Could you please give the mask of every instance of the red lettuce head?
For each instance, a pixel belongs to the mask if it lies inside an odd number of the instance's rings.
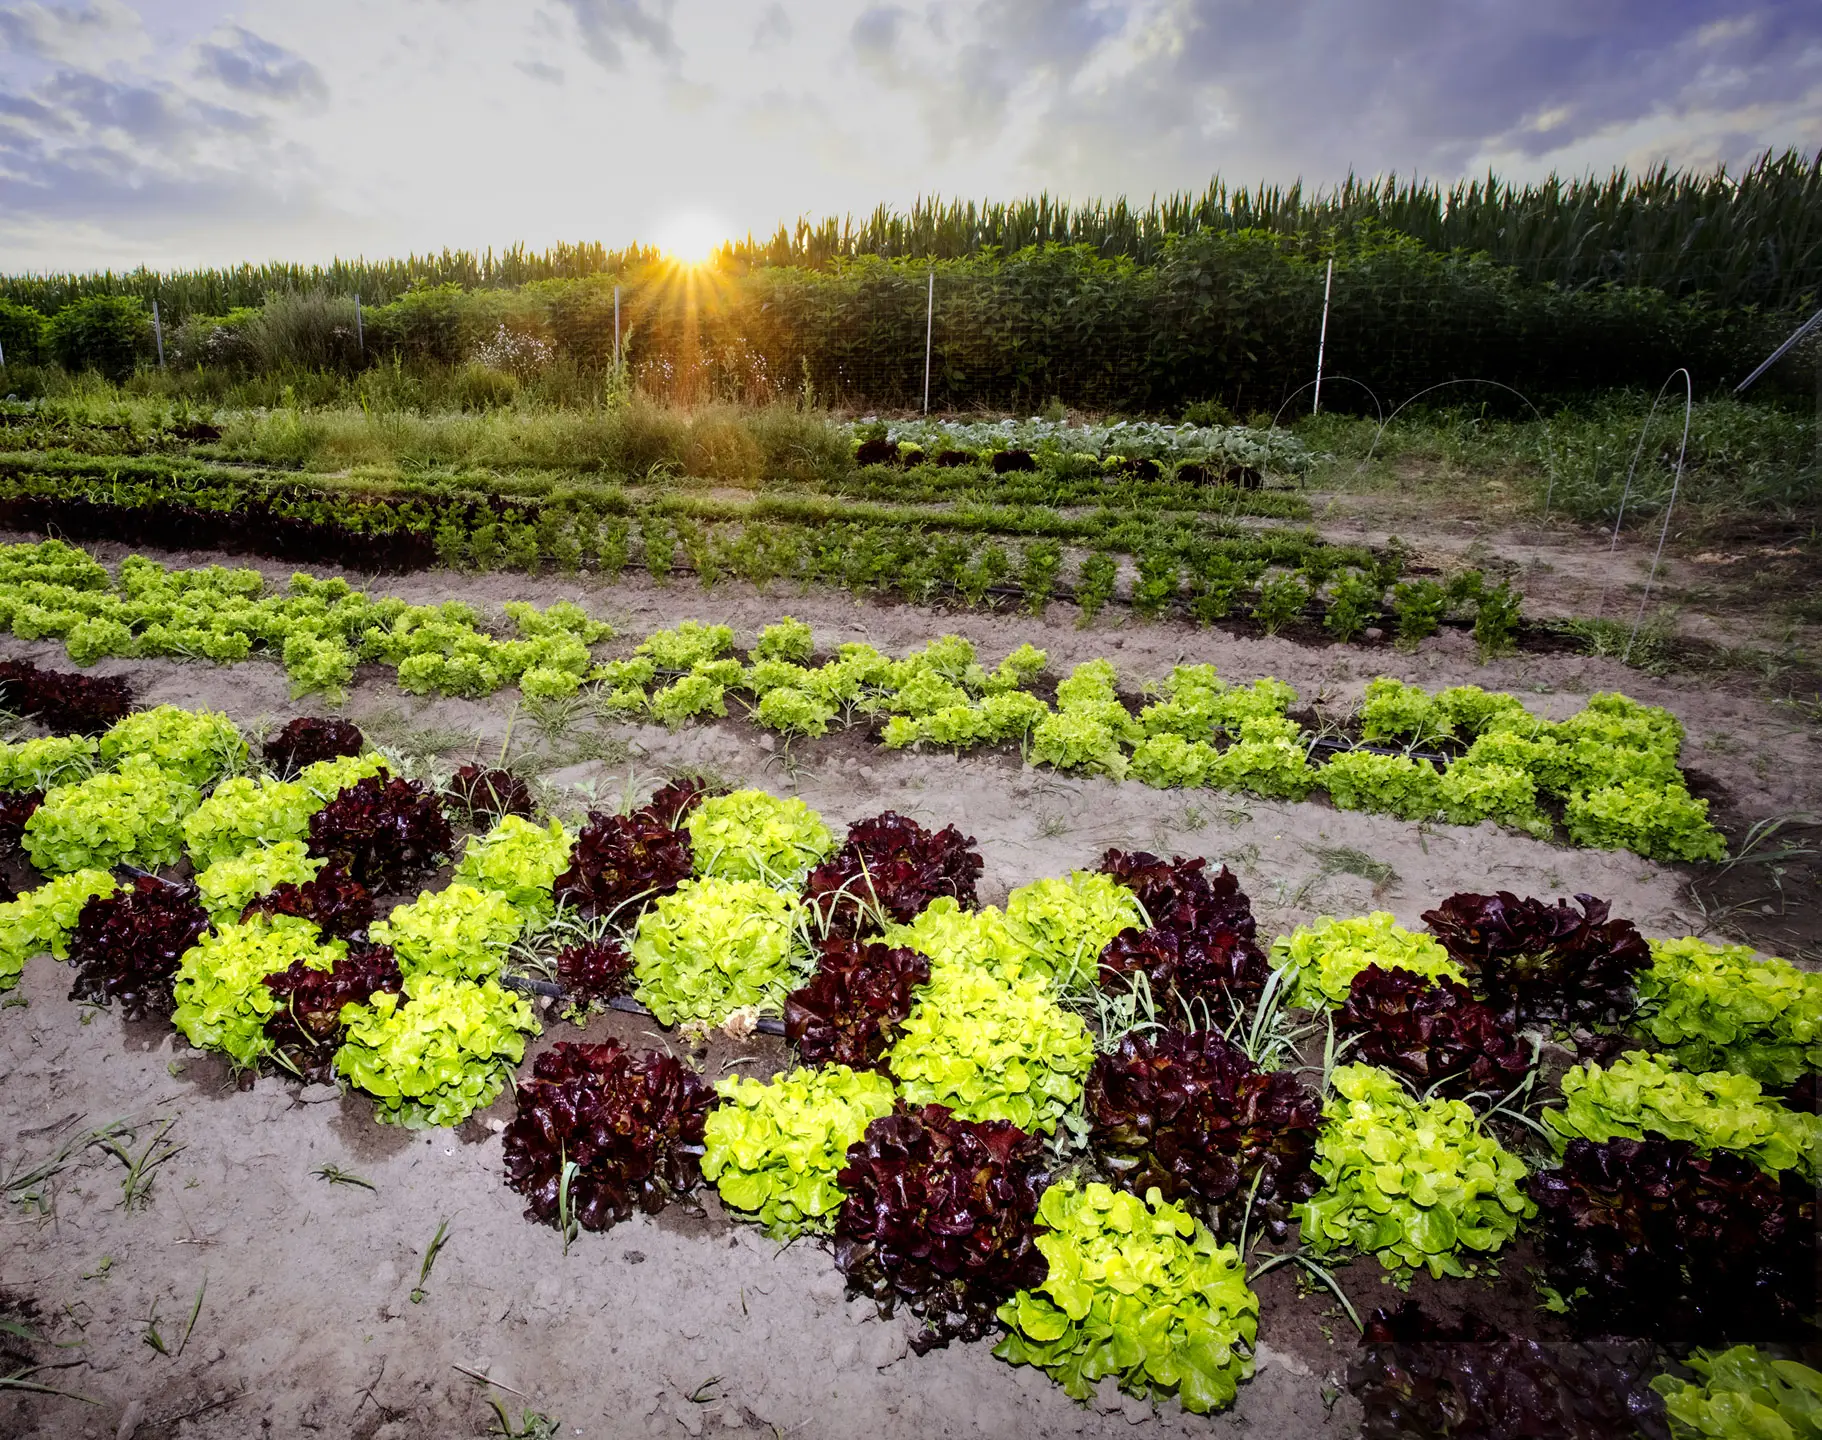
[[[269,767],[280,775],[290,777],[309,765],[328,760],[361,755],[365,741],[362,732],[351,722],[338,718],[299,717],[288,723],[264,747],[264,756]]]
[[[930,963],[926,956],[906,948],[833,938],[823,942],[818,967],[809,983],[787,996],[784,1009],[786,1037],[807,1065],[843,1064],[855,1069],[880,1069],[898,1027],[911,1012],[914,989],[930,980]]]
[[[245,921],[256,915],[299,917],[315,923],[326,937],[350,939],[363,934],[375,918],[375,906],[367,889],[331,863],[325,864],[313,879],[304,883],[284,882],[251,901],[243,910],[241,918]]]
[[[643,810],[626,815],[591,812],[572,849],[570,866],[554,881],[553,892],[558,906],[573,906],[587,918],[612,917],[627,925],[652,901],[673,891],[692,874],[693,854],[689,831],[669,826]]]
[[[576,1164],[569,1186],[570,1213],[583,1228],[601,1231],[630,1216],[635,1205],[651,1214],[700,1183],[699,1158],[705,1118],[717,1099],[706,1081],[671,1056],[651,1051],[632,1053],[610,1038],[602,1044],[558,1043],[536,1057],[532,1077],[517,1086],[517,1112],[503,1135],[507,1184],[528,1198],[527,1218],[558,1224],[564,1164]]]
[[[310,818],[308,854],[334,864],[341,872],[376,895],[398,894],[427,873],[453,849],[454,835],[437,797],[416,781],[374,776],[346,788]]]
[[[104,1005],[118,1000],[127,1019],[143,1018],[149,1011],[167,1012],[172,1006],[172,983],[183,954],[197,942],[210,923],[194,885],[141,874],[129,886],[110,895],[92,898],[84,905],[69,939],[69,959],[75,977],[69,997]]]
[[[1262,992],[1271,970],[1256,937],[1256,924],[1247,895],[1239,889],[1237,878],[1224,866],[1208,877],[1203,858],[1165,860],[1146,852],[1124,852],[1110,848],[1102,858],[1100,870],[1134,892],[1151,923],[1148,929],[1130,927],[1114,937],[1101,954],[1099,979],[1103,989],[1124,990],[1136,974],[1144,973],[1154,997],[1168,1004],[1208,1004],[1216,1018],[1224,1019],[1234,1004],[1254,1000]]]
[[[1036,1215],[1044,1181],[1039,1140],[1006,1121],[972,1122],[955,1117],[945,1106],[931,1105],[876,1119],[848,1150],[847,1165],[836,1177],[846,1196],[836,1221],[835,1257],[853,1290],[872,1296],[887,1315],[902,1300],[923,1320],[925,1329],[911,1344],[921,1354],[952,1339],[979,1340],[994,1330],[994,1309],[1018,1291],[1035,1287],[1047,1276],[1047,1263],[1036,1247]]]
[[[309,967],[300,958],[285,970],[267,975],[264,982],[280,1005],[268,1018],[263,1029],[282,1065],[308,1082],[319,1083],[333,1079],[335,1055],[343,1040],[342,1009],[347,1004],[366,1004],[379,992],[402,994],[403,976],[390,947],[355,943],[326,971]]]
[[[612,938],[601,938],[566,947],[557,955],[555,965],[557,978],[568,1000],[579,1008],[627,994],[631,987],[633,962],[625,945]]]
[[[1423,1089],[1457,1097],[1476,1092],[1500,1097],[1521,1081],[1529,1068],[1529,1055],[1510,1022],[1473,998],[1468,988],[1455,981],[1430,979],[1407,970],[1370,965],[1355,976],[1348,997],[1337,1016],[1336,1031],[1356,1038],[1352,1058],[1398,1073]]]
[[[1167,1028],[1144,1035],[1128,1035],[1113,1053],[1096,1058],[1083,1096],[1093,1145],[1122,1185],[1138,1194],[1155,1185],[1170,1199],[1196,1198],[1210,1207],[1217,1233],[1236,1232],[1249,1194],[1254,1215],[1279,1233],[1288,1207],[1316,1192],[1311,1166],[1322,1113],[1316,1099],[1288,1071],[1262,1072],[1216,1031],[1185,1032]]]
[[[804,898],[817,911],[828,934],[851,939],[879,932],[882,920],[906,924],[938,897],[950,896],[966,909],[977,904],[976,886],[985,864],[973,842],[952,825],[933,833],[906,817],[890,811],[852,824],[844,845],[814,868],[805,880]]]
[[[1614,1023],[1636,1009],[1635,978],[1651,962],[1648,946],[1631,921],[1609,919],[1611,904],[1582,893],[1575,897],[1582,909],[1501,891],[1491,895],[1462,893],[1451,896],[1422,918],[1467,975],[1471,989],[1495,1009],[1523,1024],[1540,1021]]]

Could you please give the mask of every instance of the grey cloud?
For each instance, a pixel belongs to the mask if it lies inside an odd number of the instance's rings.
[[[92,0],[80,6],[48,5],[35,0],[0,7],[0,48],[53,61],[98,67],[116,60],[137,58],[151,48],[139,15],[119,0]]]
[[[269,99],[285,101],[322,100],[328,96],[328,87],[319,69],[307,59],[239,26],[229,26],[219,39],[211,39],[197,48],[200,71],[234,90]]]
[[[765,49],[789,42],[796,33],[788,15],[781,4],[773,3],[762,14],[755,28],[752,48]]]
[[[851,44],[862,62],[878,69],[891,69],[895,64],[902,29],[909,15],[901,6],[874,6],[863,12],[855,21],[850,33]]]
[[[644,0],[559,0],[576,20],[585,51],[602,67],[613,71],[625,68],[624,41],[645,46],[655,58],[673,66],[683,58],[669,19],[674,0],[654,0],[654,9],[648,11]]]
[[[522,60],[515,63],[515,67],[530,78],[554,85],[564,84],[565,74],[563,68],[540,61]]]

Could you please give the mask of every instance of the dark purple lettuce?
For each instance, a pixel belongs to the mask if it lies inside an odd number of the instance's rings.
[[[726,793],[725,788],[702,776],[684,775],[673,779],[657,789],[642,809],[643,813],[667,826],[680,827],[689,814],[701,800],[710,796]]]
[[[469,763],[456,771],[446,792],[459,809],[478,820],[494,822],[508,814],[532,819],[536,812],[535,801],[527,784],[522,778],[504,769],[489,769]]]
[[[277,773],[288,778],[294,776],[305,767],[326,760],[361,755],[365,741],[362,732],[351,722],[338,718],[299,717],[286,724],[264,747],[263,753],[268,766]]]
[[[1144,1035],[1127,1035],[1115,1052],[1096,1058],[1083,1095],[1092,1144],[1122,1186],[1140,1194],[1155,1185],[1170,1199],[1195,1198],[1211,1209],[1211,1227],[1224,1234],[1236,1234],[1250,1194],[1254,1219],[1280,1234],[1289,1206],[1309,1197],[1317,1187],[1311,1168],[1322,1111],[1317,1099],[1287,1071],[1259,1072],[1239,1049],[1214,1031],[1187,1032],[1166,1028]]]
[[[17,847],[22,841],[24,827],[43,802],[45,793],[41,790],[12,791],[0,791],[0,846]]]
[[[651,901],[673,891],[692,874],[693,854],[689,831],[672,827],[643,810],[626,815],[591,812],[572,849],[570,866],[554,882],[553,893],[558,906],[574,906],[584,917],[611,917],[629,925]]]
[[[1395,1311],[1377,1310],[1369,1318],[1358,1357],[1348,1367],[1348,1386],[1364,1408],[1361,1440],[1600,1440],[1668,1440],[1662,1399],[1649,1386],[1668,1361],[1654,1345],[1639,1342],[1551,1343],[1511,1336],[1470,1313],[1454,1324],[1443,1324],[1408,1299]]]
[[[897,1303],[907,1303],[925,1326],[911,1344],[919,1355],[952,1339],[979,1340],[994,1330],[994,1309],[1019,1290],[1037,1287],[1048,1274],[1047,1262],[1035,1246],[1037,1209],[1044,1182],[1039,1140],[1006,1121],[972,1122],[955,1117],[945,1106],[931,1105],[876,1119],[848,1150],[847,1164],[836,1179],[846,1195],[835,1228],[835,1257],[852,1290],[872,1297],[888,1316]]]
[[[1146,852],[1127,852],[1111,849],[1102,858],[1100,870],[1133,891],[1151,922],[1149,929],[1129,927],[1109,942],[1100,959],[1099,980],[1104,989],[1125,990],[1137,973],[1145,974],[1154,998],[1166,1005],[1204,1003],[1216,1021],[1226,1021],[1234,1005],[1257,999],[1270,975],[1269,963],[1256,938],[1256,924],[1247,895],[1239,889],[1237,878],[1223,866],[1211,877],[1205,874],[1206,861],[1201,858],[1166,860]]]
[[[817,970],[808,984],[787,996],[784,1008],[786,1037],[807,1065],[843,1064],[855,1069],[880,1069],[897,1029],[913,1008],[912,992],[930,978],[930,962],[924,955],[906,948],[831,938],[822,944]]]
[[[1656,1139],[1568,1142],[1560,1167],[1529,1176],[1528,1191],[1539,1207],[1538,1248],[1550,1284],[1569,1302],[1571,1316],[1588,1333],[1647,1336],[1692,1343],[1799,1338],[1811,1333],[1816,1310],[1817,1206],[1815,1190],[1790,1171],[1774,1178],[1737,1153],[1702,1155],[1687,1141]]]
[[[375,908],[371,895],[364,886],[346,875],[335,864],[325,864],[313,879],[302,884],[285,882],[251,901],[243,910],[242,921],[258,915],[299,917],[314,922],[327,938],[351,939],[363,934],[375,918]]]
[[[97,677],[43,670],[27,660],[0,661],[0,708],[34,720],[56,733],[101,734],[133,710],[134,696],[126,681],[117,677]]]
[[[1636,1009],[1635,978],[1651,962],[1648,946],[1631,921],[1609,919],[1611,903],[1578,893],[1579,911],[1565,902],[1552,903],[1503,891],[1489,895],[1461,893],[1449,897],[1422,918],[1464,972],[1475,995],[1521,1025],[1539,1021],[1615,1024]]]
[[[366,1004],[379,992],[402,994],[403,977],[390,947],[355,943],[326,971],[308,967],[302,960],[294,961],[286,970],[265,976],[264,983],[280,1004],[265,1022],[264,1030],[282,1066],[310,1083],[332,1080],[334,1056],[343,1039],[342,1008],[348,1004]]]
[[[881,913],[889,922],[908,923],[933,900],[944,895],[955,899],[964,908],[974,908],[984,862],[970,838],[951,825],[935,833],[892,811],[852,824],[844,844],[811,871],[805,881],[804,898],[818,913],[828,934],[852,939],[879,932]]]
[[[310,818],[308,854],[327,860],[374,895],[398,894],[432,870],[453,849],[454,835],[437,796],[415,781],[374,776],[346,788]]]
[[[1370,965],[1355,976],[1347,999],[1336,1018],[1337,1032],[1356,1039],[1349,1058],[1390,1070],[1414,1082],[1419,1089],[1459,1097],[1475,1092],[1500,1097],[1521,1081],[1529,1067],[1529,1053],[1511,1023],[1480,1002],[1460,982],[1434,981],[1410,971]]]
[[[672,1057],[655,1051],[631,1053],[612,1038],[601,1044],[559,1042],[536,1057],[532,1077],[518,1085],[516,1114],[503,1135],[506,1182],[528,1198],[527,1219],[560,1224],[560,1195],[565,1162],[577,1165],[569,1186],[570,1213],[582,1228],[601,1231],[630,1216],[635,1205],[651,1214],[700,1183],[699,1157],[705,1118],[717,1100],[710,1084]]]
[[[555,963],[556,977],[570,1003],[579,1009],[629,993],[632,982],[633,960],[625,945],[612,938],[601,938],[566,947],[557,955]]]
[[[141,874],[128,886],[114,894],[90,899],[83,907],[67,944],[74,979],[69,998],[107,1005],[118,1000],[127,1019],[137,1019],[155,1011],[164,1014],[173,1007],[172,984],[181,959],[208,928],[208,917],[194,885]]]

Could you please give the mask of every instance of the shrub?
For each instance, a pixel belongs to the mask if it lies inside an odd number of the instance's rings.
[[[102,735],[98,749],[103,765],[121,766],[128,757],[145,757],[170,777],[193,786],[203,786],[223,774],[238,771],[246,762],[248,748],[234,724],[224,715],[211,712],[190,712],[167,705],[129,715]]]
[[[365,739],[358,727],[345,719],[300,717],[292,720],[264,745],[263,752],[267,765],[282,777],[291,777],[305,767],[320,761],[359,756],[364,749]]]
[[[1460,1097],[1478,1093],[1498,1098],[1518,1084],[1529,1070],[1529,1060],[1510,1022],[1475,1000],[1466,986],[1445,979],[1433,982],[1407,971],[1370,965],[1355,975],[1346,1001],[1336,1017],[1337,1033],[1355,1039],[1353,1054],[1364,1063],[1398,1074],[1421,1090]]]
[[[1212,1006],[1215,1015],[1262,992],[1270,971],[1256,938],[1256,926],[1249,900],[1225,865],[1209,878],[1203,858],[1163,860],[1146,852],[1108,850],[1099,867],[1132,891],[1151,922],[1147,929],[1130,928],[1117,934],[1102,951],[1098,979],[1104,990],[1130,985],[1135,974],[1144,973],[1152,995],[1167,1004]]]
[[[397,894],[414,880],[430,871],[453,847],[453,834],[437,797],[416,781],[372,776],[347,787],[309,819],[309,854],[331,862],[374,894]]]
[[[1793,1169],[1814,1179],[1822,1159],[1822,1117],[1794,1111],[1763,1095],[1758,1081],[1726,1071],[1686,1074],[1642,1051],[1630,1051],[1607,1066],[1579,1065],[1568,1070],[1559,1082],[1563,1106],[1544,1111],[1543,1122],[1559,1146],[1576,1137],[1597,1142],[1654,1135],[1689,1141],[1704,1153],[1727,1151],[1741,1153],[1771,1174]]]
[[[300,885],[313,879],[325,862],[309,858],[303,844],[297,841],[287,841],[213,864],[196,877],[201,900],[215,923],[239,918],[250,901],[284,884]]]
[[[1007,1120],[1024,1130],[1049,1134],[1081,1095],[1082,1079],[1093,1061],[1093,1045],[1080,1018],[1059,1008],[1041,977],[1003,980],[991,973],[950,963],[933,966],[931,981],[922,987],[888,1060],[909,1104],[944,1104],[965,1120]]]
[[[1760,960],[1748,946],[1711,944],[1694,938],[1649,941],[1652,964],[1637,975],[1647,1033],[1674,1054],[1679,1064],[1692,1071],[1726,1070],[1748,1075],[1767,1085],[1790,1086],[1803,1073],[1822,1070],[1822,975],[1800,970],[1783,959]]]
[[[852,938],[877,932],[884,921],[907,924],[933,900],[946,895],[966,909],[976,904],[976,884],[985,865],[972,837],[963,836],[953,825],[935,833],[892,811],[851,824],[845,844],[809,871],[803,893],[825,933]]]
[[[1317,1256],[1352,1250],[1376,1255],[1386,1270],[1427,1268],[1433,1278],[1473,1274],[1473,1253],[1491,1253],[1506,1244],[1535,1209],[1521,1187],[1526,1175],[1524,1163],[1482,1132],[1474,1112],[1462,1101],[1442,1099],[1418,1102],[1390,1074],[1366,1064],[1336,1067],[1331,1078],[1337,1096],[1325,1108],[1315,1167],[1324,1188],[1296,1209],[1304,1246]]]
[[[336,1071],[378,1100],[377,1119],[414,1128],[455,1125],[492,1101],[511,1078],[512,1070],[523,1058],[526,1035],[539,1031],[529,1003],[488,980],[478,984],[433,974],[421,974],[405,978],[402,994],[377,992],[367,1005],[343,1010],[348,1034],[336,1057]]]
[[[1092,1142],[1113,1177],[1133,1192],[1157,1190],[1174,1201],[1193,1198],[1212,1212],[1217,1234],[1238,1230],[1241,1209],[1249,1206],[1256,1217],[1280,1222],[1286,1207],[1315,1193],[1311,1164],[1321,1114],[1317,1100],[1287,1071],[1262,1072],[1216,1031],[1188,1033],[1166,1027],[1145,1035],[1126,1035],[1114,1052],[1096,1058],[1083,1097]]]
[[[199,939],[210,923],[193,884],[166,881],[150,875],[141,875],[127,888],[93,897],[83,906],[68,939],[69,958],[75,978],[69,997],[103,1005],[119,999],[125,1019],[141,1019],[151,1010],[168,1011],[172,1004],[172,982],[183,956]]]
[[[641,916],[631,948],[638,983],[637,996],[664,1026],[691,1019],[719,1025],[735,1010],[753,1006],[779,1007],[790,986],[790,955],[801,908],[792,897],[754,882],[713,877],[685,882],[671,894],[660,898]]]
[[[941,1105],[876,1118],[850,1149],[836,1181],[845,1194],[835,1225],[835,1257],[851,1288],[873,1297],[888,1317],[898,1303],[906,1303],[924,1323],[911,1345],[920,1355],[953,1339],[980,1340],[995,1328],[995,1312],[1000,1303],[1043,1282],[1046,1264],[1035,1244],[1041,1147],[1034,1137],[1005,1122],[976,1123],[957,1118]]]
[[[723,1203],[754,1218],[779,1241],[830,1228],[843,1199],[837,1180],[850,1146],[860,1139],[871,1121],[892,1112],[892,1083],[882,1075],[833,1066],[818,1070],[796,1070],[765,1083],[743,1076],[729,1076],[714,1087],[723,1103],[710,1113],[704,1125],[703,1177],[716,1184]]]
[[[1085,989],[1094,983],[1102,950],[1120,933],[1142,923],[1145,918],[1133,893],[1106,873],[1077,870],[1068,879],[1046,877],[1011,891],[1005,910],[1006,923],[1015,940],[1025,947],[1034,963],[1031,972],[1043,974],[1063,989]]]
[[[524,915],[503,895],[454,882],[441,892],[422,892],[414,903],[394,908],[388,919],[371,926],[372,940],[392,948],[402,971],[409,976],[427,973],[473,981],[497,976],[504,967],[506,952],[525,926]]]
[[[463,857],[454,871],[453,880],[503,895],[532,924],[548,919],[554,910],[553,887],[556,876],[567,868],[574,840],[555,818],[544,829],[520,817],[508,815],[484,835],[469,837]]]
[[[1822,1373],[1795,1361],[1770,1358],[1743,1344],[1713,1355],[1695,1353],[1684,1362],[1697,1373],[1699,1384],[1668,1375],[1655,1379],[1653,1387],[1663,1398],[1676,1440],[1697,1440],[1701,1437],[1788,1437],[1792,1440],[1818,1440],[1822,1435]]]
[[[644,811],[625,816],[591,812],[572,849],[569,866],[552,882],[555,904],[573,906],[586,918],[616,918],[625,925],[654,901],[673,892],[694,872],[690,834]]]
[[[1003,1360],[1043,1367],[1076,1400],[1088,1401],[1103,1376],[1114,1375],[1123,1389],[1141,1397],[1176,1394],[1186,1410],[1205,1414],[1232,1404],[1240,1382],[1251,1377],[1259,1307],[1240,1257],[1182,1209],[1152,1191],[1143,1199],[1096,1184],[1066,1182],[1049,1186],[1040,1201],[1038,1247],[1049,1265],[1046,1280],[1001,1305],[998,1315],[1010,1331],[993,1352]]]
[[[269,1050],[264,1026],[279,1004],[265,984],[265,977],[300,961],[308,968],[329,970],[345,948],[338,942],[325,947],[312,926],[290,921],[261,921],[246,925],[228,924],[205,936],[183,956],[175,978],[173,1023],[196,1048],[223,1051],[237,1069],[252,1069]]]
[[[1736,1153],[1703,1154],[1683,1140],[1619,1138],[1603,1144],[1571,1139],[1558,1168],[1533,1174],[1528,1188],[1539,1209],[1538,1251],[1559,1303],[1590,1333],[1658,1335],[1674,1343],[1742,1335],[1769,1337],[1807,1335],[1814,1311],[1817,1213],[1814,1187],[1789,1173],[1774,1179]]]
[[[798,798],[779,799],[757,789],[703,798],[691,811],[684,823],[691,837],[695,873],[702,877],[796,886],[810,868],[834,847],[834,838],[820,817]]]
[[[1586,894],[1575,897],[1581,909],[1499,891],[1496,895],[1456,894],[1422,917],[1476,990],[1495,1008],[1522,1021],[1615,1021],[1632,1012],[1635,977],[1651,958],[1645,941],[1630,921],[1608,919],[1611,905]]]
[[[119,381],[132,374],[140,354],[150,345],[149,320],[141,300],[130,296],[97,294],[74,301],[51,316],[44,330],[44,343],[60,365],[71,371],[94,370],[111,380]]]
[[[629,1052],[611,1038],[601,1045],[560,1042],[535,1058],[532,1078],[519,1082],[515,1115],[503,1134],[506,1182],[528,1199],[527,1218],[558,1226],[570,1222],[598,1232],[630,1217],[634,1206],[656,1214],[669,1200],[692,1191],[701,1180],[697,1152],[716,1095],[702,1079],[671,1056],[657,1051]]]
[[[264,1023],[266,1052],[285,1069],[309,1083],[326,1083],[333,1077],[335,1054],[345,1035],[343,1017],[346,1006],[367,1006],[376,993],[402,994],[403,978],[391,950],[381,946],[353,944],[325,970],[314,955],[294,959],[285,970],[266,975],[263,983],[277,1004]]]
[[[144,756],[132,756],[117,772],[98,775],[77,784],[54,787],[23,828],[23,845],[34,866],[48,876],[127,863],[151,871],[176,863],[181,852],[183,818],[198,803],[195,787],[169,777]]]
[[[1366,916],[1338,919],[1324,917],[1272,942],[1271,959],[1275,968],[1292,967],[1289,1003],[1313,1008],[1338,1005],[1346,1001],[1355,976],[1369,965],[1406,971],[1428,978],[1466,979],[1462,971],[1441,945],[1431,938],[1405,931],[1389,912],[1375,911]]]
[[[913,1008],[913,991],[931,978],[928,958],[909,949],[831,937],[822,942],[817,968],[807,985],[790,992],[784,1003],[785,1035],[806,1065],[842,1064],[854,1069],[880,1069],[900,1025]]]
[[[113,893],[116,883],[110,874],[102,870],[83,870],[51,880],[20,897],[0,905],[0,992],[16,987],[27,959],[46,951],[61,959],[67,957],[67,939],[91,897]]]

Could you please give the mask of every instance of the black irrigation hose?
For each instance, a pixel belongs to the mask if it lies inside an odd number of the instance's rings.
[[[563,988],[555,982],[523,976],[505,975],[499,980],[502,986],[519,992],[559,1000],[567,1000],[567,995]],[[646,1018],[653,1018],[649,1009],[631,997],[619,996],[607,1001],[609,1009]],[[756,1024],[757,1033],[780,1037],[785,1035],[783,1020],[771,1017],[758,1017]]]

